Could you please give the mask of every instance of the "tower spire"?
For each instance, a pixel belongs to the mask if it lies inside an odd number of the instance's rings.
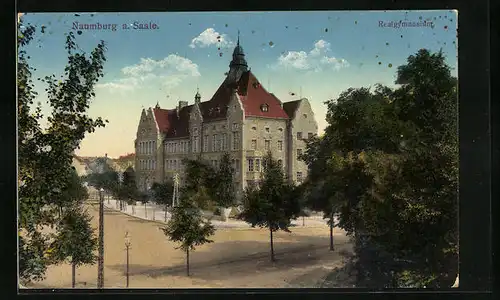
[[[239,42],[240,34],[240,30],[238,30],[237,41],[237,45],[238,47],[240,43]]]

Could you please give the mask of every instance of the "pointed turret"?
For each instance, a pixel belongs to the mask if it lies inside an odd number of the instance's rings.
[[[248,71],[248,65],[246,61],[245,56],[243,49],[240,44],[239,35],[239,30],[238,33],[238,37],[237,44],[233,52],[232,59],[232,60],[229,65],[230,68],[227,79],[228,79],[229,83],[234,83],[238,81],[243,73],[247,71]]]
[[[201,96],[199,92],[199,88],[197,86],[197,93],[195,95],[195,103],[198,104],[201,102]]]

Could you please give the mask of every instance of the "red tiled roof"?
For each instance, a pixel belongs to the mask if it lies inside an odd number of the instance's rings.
[[[288,119],[289,117],[281,106],[281,102],[272,94],[266,91],[251,72],[244,72],[236,85],[236,90],[242,101],[246,116],[251,116]],[[168,110],[157,108],[153,109],[159,130],[168,138],[185,137],[189,136],[189,116],[193,105],[183,107],[177,114],[177,109]],[[200,103],[200,107],[204,122],[209,121],[227,117],[226,116],[232,88],[225,80],[219,87],[210,100]],[[261,108],[264,104],[268,105],[268,112],[263,112]]]
[[[252,116],[272,118],[282,118],[287,119],[289,118],[281,106],[281,101],[272,94],[266,91],[254,75],[249,71],[243,74],[238,84],[238,93],[242,100],[245,112],[245,116]],[[268,111],[262,111],[261,107],[264,105],[268,105]]]
[[[170,126],[169,119],[168,114],[169,116],[169,110],[162,109],[158,108],[154,108],[153,110],[156,121],[158,127],[160,132],[167,132]]]

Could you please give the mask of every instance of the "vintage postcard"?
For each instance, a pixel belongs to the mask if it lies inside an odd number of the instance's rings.
[[[432,11],[330,11],[99,13],[20,13],[18,17],[18,82],[19,283],[22,288],[52,289],[57,288],[287,288],[291,287],[448,288],[458,286],[458,133],[457,10]]]

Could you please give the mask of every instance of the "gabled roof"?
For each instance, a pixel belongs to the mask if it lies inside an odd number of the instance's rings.
[[[301,98],[300,100],[296,100],[283,103],[283,108],[286,113],[289,117],[291,119],[293,119],[295,117],[295,113],[302,100]]]
[[[288,116],[281,106],[281,102],[277,97],[265,90],[265,89],[251,71],[246,71],[241,77],[238,83],[237,93],[238,93],[242,101],[245,112],[245,116],[289,119]],[[269,106],[267,111],[262,110],[263,105]]]
[[[191,109],[194,105],[190,105],[182,108],[178,114],[177,109],[166,110],[159,108],[155,108],[153,109],[158,127],[160,131],[168,138],[178,138],[185,137],[189,136],[189,117]]]

